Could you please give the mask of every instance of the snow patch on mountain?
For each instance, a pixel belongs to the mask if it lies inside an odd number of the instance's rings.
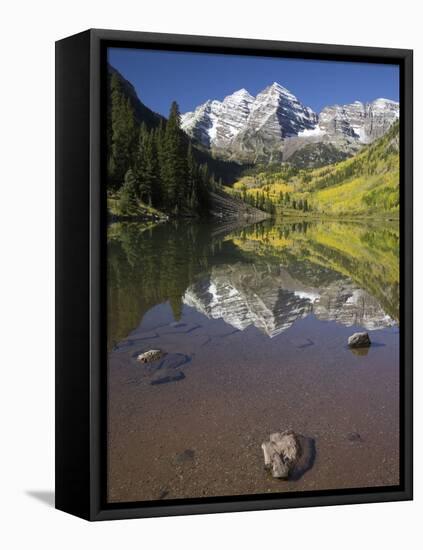
[[[325,133],[318,125],[313,128],[309,129],[305,129],[301,131],[298,133],[298,137],[308,137],[321,136],[325,134]]]
[[[399,117],[399,103],[385,98],[379,98],[369,103],[357,101],[350,104],[326,106],[318,115],[309,107],[302,104],[292,92],[275,81],[254,97],[244,87],[225,97],[223,101],[209,100],[192,111],[182,115],[181,124],[184,131],[203,145],[226,157],[257,159],[257,155],[265,156],[274,151],[283,152],[285,145],[292,149],[292,139],[296,139],[295,146],[300,147],[311,140],[328,142],[336,144],[350,144],[353,148],[373,141],[382,136]]]

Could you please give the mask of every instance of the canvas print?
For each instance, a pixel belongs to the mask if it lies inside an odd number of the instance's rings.
[[[264,495],[396,487],[400,484],[399,229],[399,69],[397,65],[170,51],[109,47],[107,67],[107,332],[107,501],[111,504],[250,495]]]

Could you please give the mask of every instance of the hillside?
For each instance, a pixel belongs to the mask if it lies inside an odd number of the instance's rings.
[[[120,72],[110,65],[108,65],[109,78],[108,81],[108,104],[112,105],[112,81],[114,77],[119,86],[121,92],[123,96],[128,102],[132,111],[136,126],[143,124],[150,130],[159,128],[161,124],[164,126],[167,119],[161,115],[153,111],[140,100],[134,87],[129,81],[124,78]],[[236,162],[226,161],[213,158],[207,150],[199,143],[183,133],[183,139],[187,148],[191,142],[194,158],[198,164],[207,164],[210,173],[213,173],[216,179],[220,179],[227,184],[232,184],[239,177],[244,167]],[[109,151],[111,147],[111,123],[109,118]]]
[[[381,217],[398,215],[399,209],[399,122],[396,122],[385,135],[363,149],[353,157],[327,166],[315,169],[301,170],[285,164],[277,171],[264,169],[243,177],[235,183],[231,192],[240,196],[255,206],[272,203],[277,213],[287,215],[376,216]]]
[[[129,102],[133,111],[135,120],[139,125],[144,122],[149,128],[154,128],[165,122],[165,119],[159,114],[154,112],[141,102],[133,85],[120,74],[115,68],[108,64],[108,73],[109,77],[108,82],[109,87],[108,91],[109,97],[109,104],[110,102],[110,97],[112,92],[111,87],[112,78],[114,75],[119,82],[122,92]]]

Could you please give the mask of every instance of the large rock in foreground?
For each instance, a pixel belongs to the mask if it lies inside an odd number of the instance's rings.
[[[301,447],[297,435],[291,429],[283,432],[277,432],[270,435],[269,440],[262,443],[262,447],[264,455],[265,468],[271,471],[273,477],[281,479],[287,479],[299,461],[301,454]]]
[[[354,334],[348,338],[348,345],[353,348],[356,348],[367,347],[371,345],[371,340],[370,342],[369,334],[366,332],[359,332]]]

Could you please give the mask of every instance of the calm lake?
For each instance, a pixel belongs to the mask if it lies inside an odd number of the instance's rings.
[[[399,481],[399,232],[396,222],[372,222],[306,221],[302,220],[272,221],[241,227],[183,220],[151,226],[135,223],[115,223],[108,230],[108,500],[116,502],[397,485]],[[261,444],[273,432],[290,428],[304,437],[302,470],[288,482],[274,479],[264,470]],[[353,351],[347,347],[348,336],[362,329],[370,333],[372,347]],[[160,349],[167,354],[155,363],[141,364],[135,359],[142,351]]]

